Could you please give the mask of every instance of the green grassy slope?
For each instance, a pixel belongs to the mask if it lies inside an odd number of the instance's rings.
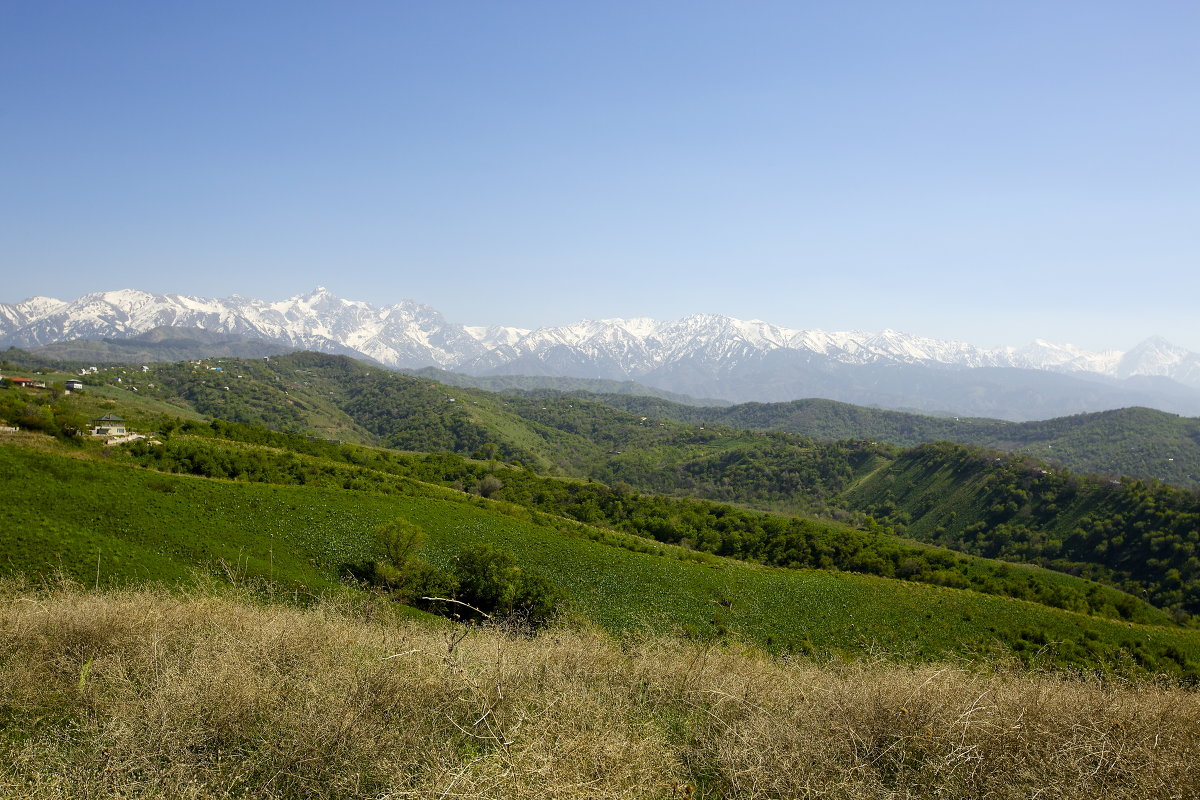
[[[450,454],[410,454],[318,441],[239,424],[215,421],[208,425],[184,424],[162,443],[136,442],[107,453],[110,458],[167,472],[246,481],[397,493],[414,480],[509,502],[524,518],[549,516],[617,531],[640,550],[648,550],[649,540],[686,545],[700,551],[776,566],[849,570],[1013,597],[1080,612],[1144,622],[1168,624],[1167,614],[1127,594],[1065,575],[974,558],[895,537],[876,523],[869,532],[833,522],[768,514],[696,499],[640,494],[625,486],[544,477],[524,468],[491,461],[470,460]]]
[[[692,561],[686,551],[660,546],[657,556],[613,546],[571,532],[575,529],[518,519],[487,500],[409,482],[398,495],[317,488],[246,483],[171,475],[8,444],[0,447],[0,479],[5,487],[5,551],[0,570],[43,574],[61,570],[90,585],[144,580],[181,581],[195,568],[273,579],[287,589],[310,591],[337,585],[340,565],[372,556],[371,528],[397,516],[419,524],[429,533],[428,558],[444,565],[463,544],[487,543],[515,552],[521,564],[541,571],[569,592],[575,611],[611,630],[673,630],[697,636],[736,636],[772,648],[861,652],[875,648],[919,658],[957,654],[973,658],[1009,653],[1062,666],[1155,671],[1200,678],[1200,632],[1111,621],[965,591],[843,573],[774,569],[725,560]]]

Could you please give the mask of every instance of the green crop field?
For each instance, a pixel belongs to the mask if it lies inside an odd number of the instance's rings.
[[[580,527],[545,525],[517,519],[499,503],[410,481],[401,494],[248,483],[162,474],[89,456],[0,445],[0,482],[4,484],[5,548],[0,570],[48,576],[60,571],[88,585],[114,585],[148,580],[170,584],[189,581],[199,570],[231,579],[266,579],[299,596],[339,588],[343,566],[374,556],[373,528],[385,521],[400,517],[420,525],[429,534],[425,554],[432,562],[447,565],[462,545],[489,544],[513,552],[523,567],[543,573],[568,593],[572,613],[615,632],[641,630],[673,632],[706,639],[736,638],[775,650],[852,654],[875,651],[921,660],[951,656],[975,659],[1013,656],[1030,663],[1136,673],[1145,671],[1200,678],[1200,631],[1103,620],[1011,599],[850,573],[770,568],[710,557],[698,562],[682,549],[655,545],[656,555],[613,546],[573,532]]]

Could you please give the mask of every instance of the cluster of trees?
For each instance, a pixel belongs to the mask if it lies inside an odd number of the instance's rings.
[[[229,443],[211,441],[199,438],[170,436],[161,444],[153,444],[146,440],[131,443],[124,450],[141,465],[162,471],[196,475],[209,478],[222,478],[255,482],[297,485],[311,485],[369,489],[386,491],[388,487],[379,481],[354,482],[365,475],[365,471],[356,471],[340,465],[302,457],[293,452],[250,448]]]
[[[279,431],[301,433],[309,428],[304,399],[290,399],[285,389],[268,370],[253,362],[235,362],[229,369],[237,371],[226,374],[223,366],[221,371],[209,370],[206,366],[181,363],[156,365],[150,372],[136,376],[139,395],[169,401],[181,401],[202,414],[215,417],[265,426]],[[95,378],[102,380],[111,375],[103,373]]]
[[[760,507],[822,512],[853,478],[860,466],[873,455],[874,448],[854,443],[825,443],[797,441],[795,437],[779,434],[762,434],[735,441],[730,449],[704,450],[669,444],[656,450],[637,450],[612,458],[595,470],[596,477],[610,483],[624,481],[645,490],[669,494],[687,494],[725,502],[736,502]]]
[[[458,399],[453,402],[426,382],[413,379],[398,381],[388,375],[378,376],[368,375],[355,377],[345,388],[347,398],[343,407],[349,415],[387,446],[406,450],[472,453],[494,438],[484,426],[472,420],[466,406]],[[500,455],[509,460],[523,455],[510,447],[501,449]]]
[[[427,537],[420,527],[404,519],[396,519],[375,530],[380,555],[377,560],[351,568],[354,574],[387,591],[397,600],[448,616],[476,620],[484,617],[503,618],[536,627],[562,613],[566,600],[564,593],[545,576],[521,567],[512,553],[485,545],[462,547],[446,569],[438,568],[419,554]]]

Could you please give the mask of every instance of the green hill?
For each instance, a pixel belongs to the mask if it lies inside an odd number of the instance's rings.
[[[721,425],[741,429],[788,432],[819,440],[872,440],[907,447],[938,441],[950,441],[1031,455],[1073,471],[1158,480],[1189,488],[1200,488],[1200,420],[1145,408],[1127,408],[1024,423],[985,419],[936,417],[856,406],[829,400],[807,399],[784,403],[746,403],[724,408],[701,407],[655,398],[573,392],[573,396],[594,400],[636,414],[694,424]]]
[[[344,357],[301,353],[261,360],[216,358],[186,365],[153,365],[146,374],[136,367],[111,367],[96,378],[97,384],[122,378],[144,393],[148,390],[173,400],[182,396],[192,410],[233,420],[266,424],[281,430],[304,431],[333,438],[470,452],[489,440],[506,446],[508,456],[549,466],[561,452],[562,442],[538,443],[502,421],[504,403],[545,403],[564,399],[603,404],[634,416],[695,426],[789,433],[820,441],[867,440],[907,447],[938,441],[950,441],[1029,455],[1072,471],[1158,480],[1187,488],[1200,488],[1200,420],[1143,408],[1128,408],[1025,423],[986,419],[936,417],[855,406],[830,400],[810,399],[781,403],[746,403],[730,406],[652,390],[631,382],[513,376],[473,377],[436,370],[419,370],[409,377]],[[11,361],[51,372],[54,361],[12,349],[7,354]],[[474,414],[456,409],[436,409],[432,392],[443,402],[457,394],[475,405]],[[209,368],[232,363],[239,378]],[[520,399],[498,400],[494,392],[505,392]],[[502,441],[506,432],[516,437],[511,443]],[[151,343],[168,347],[171,339]]]
[[[959,551],[1040,564],[1063,572],[1091,576],[1145,597],[1157,606],[1193,614],[1200,613],[1200,494],[1140,481],[1085,477],[1048,469],[1040,462],[1023,456],[1010,456],[944,443],[925,445],[902,452],[859,480],[843,497],[847,505],[899,523],[907,536],[952,547]]]
[[[1051,572],[1025,569],[959,555],[874,530],[867,531],[825,521],[768,514],[695,499],[639,494],[629,487],[543,477],[525,468],[464,459],[450,454],[407,454],[320,442],[242,425],[215,421],[210,425],[186,425],[163,443],[133,443],[110,455],[159,470],[256,482],[394,492],[399,477],[506,501],[523,517],[549,518],[602,527],[625,534],[624,546],[646,551],[650,540],[686,546],[691,558],[704,560],[704,553],[733,557],[745,561],[795,568],[813,567],[846,570],[962,588],[1028,600],[1060,608],[1139,621],[1167,622],[1167,616],[1126,594]]]

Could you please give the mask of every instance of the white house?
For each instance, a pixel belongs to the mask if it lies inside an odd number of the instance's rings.
[[[92,430],[92,435],[97,436],[125,436],[127,432],[123,419],[114,415],[106,415],[91,421]]]

